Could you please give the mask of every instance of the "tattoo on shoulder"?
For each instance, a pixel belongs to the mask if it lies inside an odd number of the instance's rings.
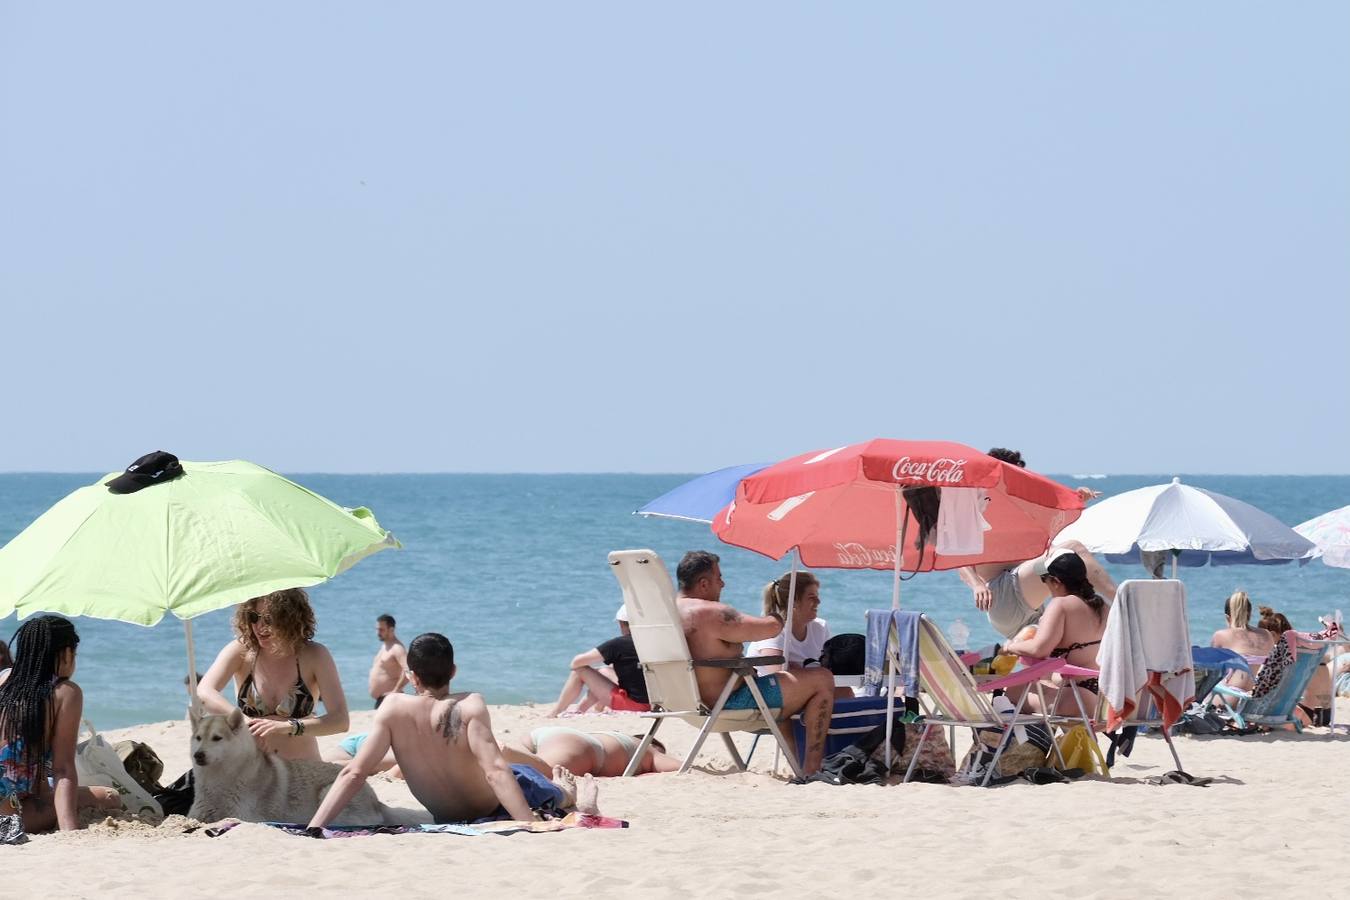
[[[739,611],[729,607],[721,612],[724,623],[730,624],[738,621],[741,619],[741,615]]]
[[[439,729],[442,736],[447,742],[452,742],[457,740],[460,732],[462,723],[457,701],[451,700],[442,716],[439,725]]]

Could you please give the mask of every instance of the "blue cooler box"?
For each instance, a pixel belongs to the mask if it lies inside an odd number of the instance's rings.
[[[886,696],[848,699],[836,699],[825,746],[825,756],[830,755],[851,745],[876,726],[884,724],[886,716]],[[805,731],[799,715],[792,717],[791,723],[800,761],[804,757]],[[905,711],[904,697],[896,697],[894,712],[899,715]]]

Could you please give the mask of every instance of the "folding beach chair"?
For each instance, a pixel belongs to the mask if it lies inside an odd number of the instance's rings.
[[[1302,723],[1293,712],[1323,660],[1323,651],[1320,645],[1315,647],[1303,646],[1298,643],[1294,660],[1281,674],[1274,688],[1260,697],[1254,697],[1249,693],[1221,684],[1215,686],[1214,693],[1238,701],[1227,712],[1239,728],[1257,725],[1276,727],[1292,724],[1298,732],[1302,732]]]
[[[1050,729],[1051,717],[1040,714],[1024,714],[1023,708],[1031,690],[1026,690],[1010,716],[995,711],[991,694],[995,690],[1025,685],[1036,685],[1057,673],[1073,678],[1095,676],[1095,671],[1071,665],[1061,659],[1033,661],[1028,667],[996,680],[978,683],[965,663],[951,647],[937,625],[926,616],[921,616],[919,624],[919,663],[920,703],[926,713],[918,720],[924,727],[904,781],[911,780],[922,747],[933,729],[952,726],[970,728],[973,733],[983,729],[997,729],[1001,733],[994,755],[981,778],[981,784],[986,786],[997,769],[998,761],[1008,747],[1017,728],[1036,723]],[[1087,713],[1081,706],[1082,718],[1066,720],[1092,728]],[[1056,744],[1052,748],[1062,766],[1063,759]]]
[[[746,767],[729,733],[735,732],[772,733],[796,776],[801,777],[801,768],[787,746],[777,723],[779,710],[768,707],[754,680],[754,664],[782,664],[783,657],[767,657],[697,660],[691,658],[676,602],[673,581],[659,556],[652,550],[613,551],[608,557],[610,566],[621,587],[632,636],[644,674],[652,712],[641,714],[654,722],[625,769],[624,776],[634,775],[661,725],[668,717],[682,720],[701,730],[679,771],[688,772],[709,734],[720,733],[737,769],[744,771]],[[702,701],[693,670],[704,666],[726,670],[730,677],[711,709]],[[748,686],[758,708],[746,710],[724,708],[729,696],[743,683]]]

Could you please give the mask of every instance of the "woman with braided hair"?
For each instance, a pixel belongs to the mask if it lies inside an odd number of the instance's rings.
[[[20,814],[25,831],[46,831],[57,825],[62,831],[77,829],[78,785],[75,762],[77,735],[82,713],[82,689],[72,680],[79,638],[71,622],[59,616],[47,615],[32,618],[19,627],[12,640],[13,665],[0,679],[0,797],[0,814]]]

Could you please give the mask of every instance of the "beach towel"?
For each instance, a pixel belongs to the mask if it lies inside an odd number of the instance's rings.
[[[301,823],[266,822],[262,824],[296,836],[323,838],[349,838],[379,835],[416,834],[450,834],[464,836],[503,835],[519,833],[550,833],[574,828],[595,829],[612,829],[629,828],[629,823],[625,820],[597,815],[574,813],[561,818],[529,822],[503,820],[459,823],[407,825],[333,826],[314,830]],[[223,834],[240,823],[232,822],[207,832],[213,837]]]
[[[1194,698],[1195,686],[1186,616],[1184,586],[1179,582],[1129,580],[1120,585],[1110,612],[1099,653],[1101,695],[1107,703],[1107,731],[1114,731],[1135,710],[1139,692],[1147,686],[1155,698],[1164,727],[1171,727]]]
[[[946,556],[965,556],[982,554],[984,550],[984,533],[992,529],[982,514],[989,501],[988,490],[965,488],[941,488],[936,531],[936,553]]]
[[[898,683],[906,696],[918,696],[918,629],[920,616],[919,612],[904,610],[867,610],[866,615],[866,658],[863,676],[863,696],[877,696],[884,680],[890,631],[892,625],[896,627],[899,668],[896,674]]]

